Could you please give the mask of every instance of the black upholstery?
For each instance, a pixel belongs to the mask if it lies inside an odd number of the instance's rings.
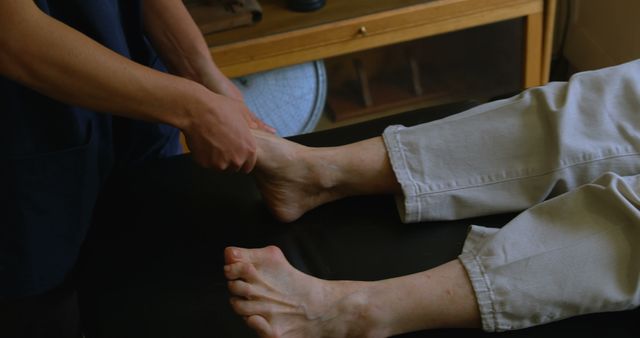
[[[332,279],[376,280],[421,271],[453,259],[459,254],[469,225],[502,226],[515,215],[501,215],[468,220],[401,225],[392,196],[355,197],[328,204],[310,212],[292,224],[282,224],[274,220],[265,207],[251,177],[242,175],[217,173],[196,167],[187,155],[157,162],[113,180],[110,189],[101,199],[96,216],[96,223],[84,249],[78,272],[81,289],[81,299],[88,338],[103,337],[194,337],[253,337],[252,333],[230,309],[223,273],[223,248],[227,246],[258,247],[274,244],[279,246],[294,266],[317,277]],[[587,337],[605,336],[637,337],[640,330],[634,321],[640,312],[634,311],[583,316],[529,329],[499,334],[505,336],[536,337],[561,333]],[[385,126],[392,124],[410,125],[440,118],[470,107],[470,102],[418,111],[338,129],[296,137],[295,141],[314,146],[338,145],[380,135]],[[481,330],[439,330],[405,335],[411,337],[486,336]]]

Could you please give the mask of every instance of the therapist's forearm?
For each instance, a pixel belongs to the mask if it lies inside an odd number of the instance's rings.
[[[202,108],[203,102],[211,101],[211,94],[207,89],[193,81],[159,72],[131,61],[106,48],[79,32],[46,15],[31,1],[4,1],[0,6],[0,75],[14,80],[55,99],[71,104],[114,114],[133,118],[166,123],[182,128],[191,123],[192,113]]]
[[[143,0],[143,15],[145,31],[163,60],[172,73],[194,80],[223,95],[239,95],[234,88],[226,88],[233,86],[220,71],[213,61],[208,47],[201,32],[195,23],[181,0]],[[208,83],[212,81],[217,82],[216,84]]]

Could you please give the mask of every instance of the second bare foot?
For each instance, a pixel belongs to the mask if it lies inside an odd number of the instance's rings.
[[[372,310],[368,305],[367,282],[327,281],[318,279],[300,272],[291,266],[277,247],[272,246],[261,249],[226,248],[225,253],[225,274],[229,282],[228,286],[232,295],[231,302],[234,311],[245,318],[246,323],[262,337],[386,337],[385,331],[379,327],[381,320],[377,320]]]

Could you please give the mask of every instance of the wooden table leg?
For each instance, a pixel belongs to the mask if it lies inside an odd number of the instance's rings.
[[[541,80],[543,85],[548,82],[550,77],[550,73],[553,49],[553,43],[555,22],[557,5],[557,0],[545,0],[545,12],[544,43],[543,54],[542,69]]]
[[[524,87],[528,88],[542,85],[541,77],[542,73],[542,58],[543,50],[542,46],[543,36],[543,13],[539,12],[530,15],[525,18],[525,38],[524,83]]]

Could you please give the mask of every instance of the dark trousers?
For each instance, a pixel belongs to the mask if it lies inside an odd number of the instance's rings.
[[[80,326],[80,318],[77,291],[71,282],[65,282],[64,284],[44,294],[17,299],[5,300],[0,300],[0,338],[77,338],[82,337]]]

